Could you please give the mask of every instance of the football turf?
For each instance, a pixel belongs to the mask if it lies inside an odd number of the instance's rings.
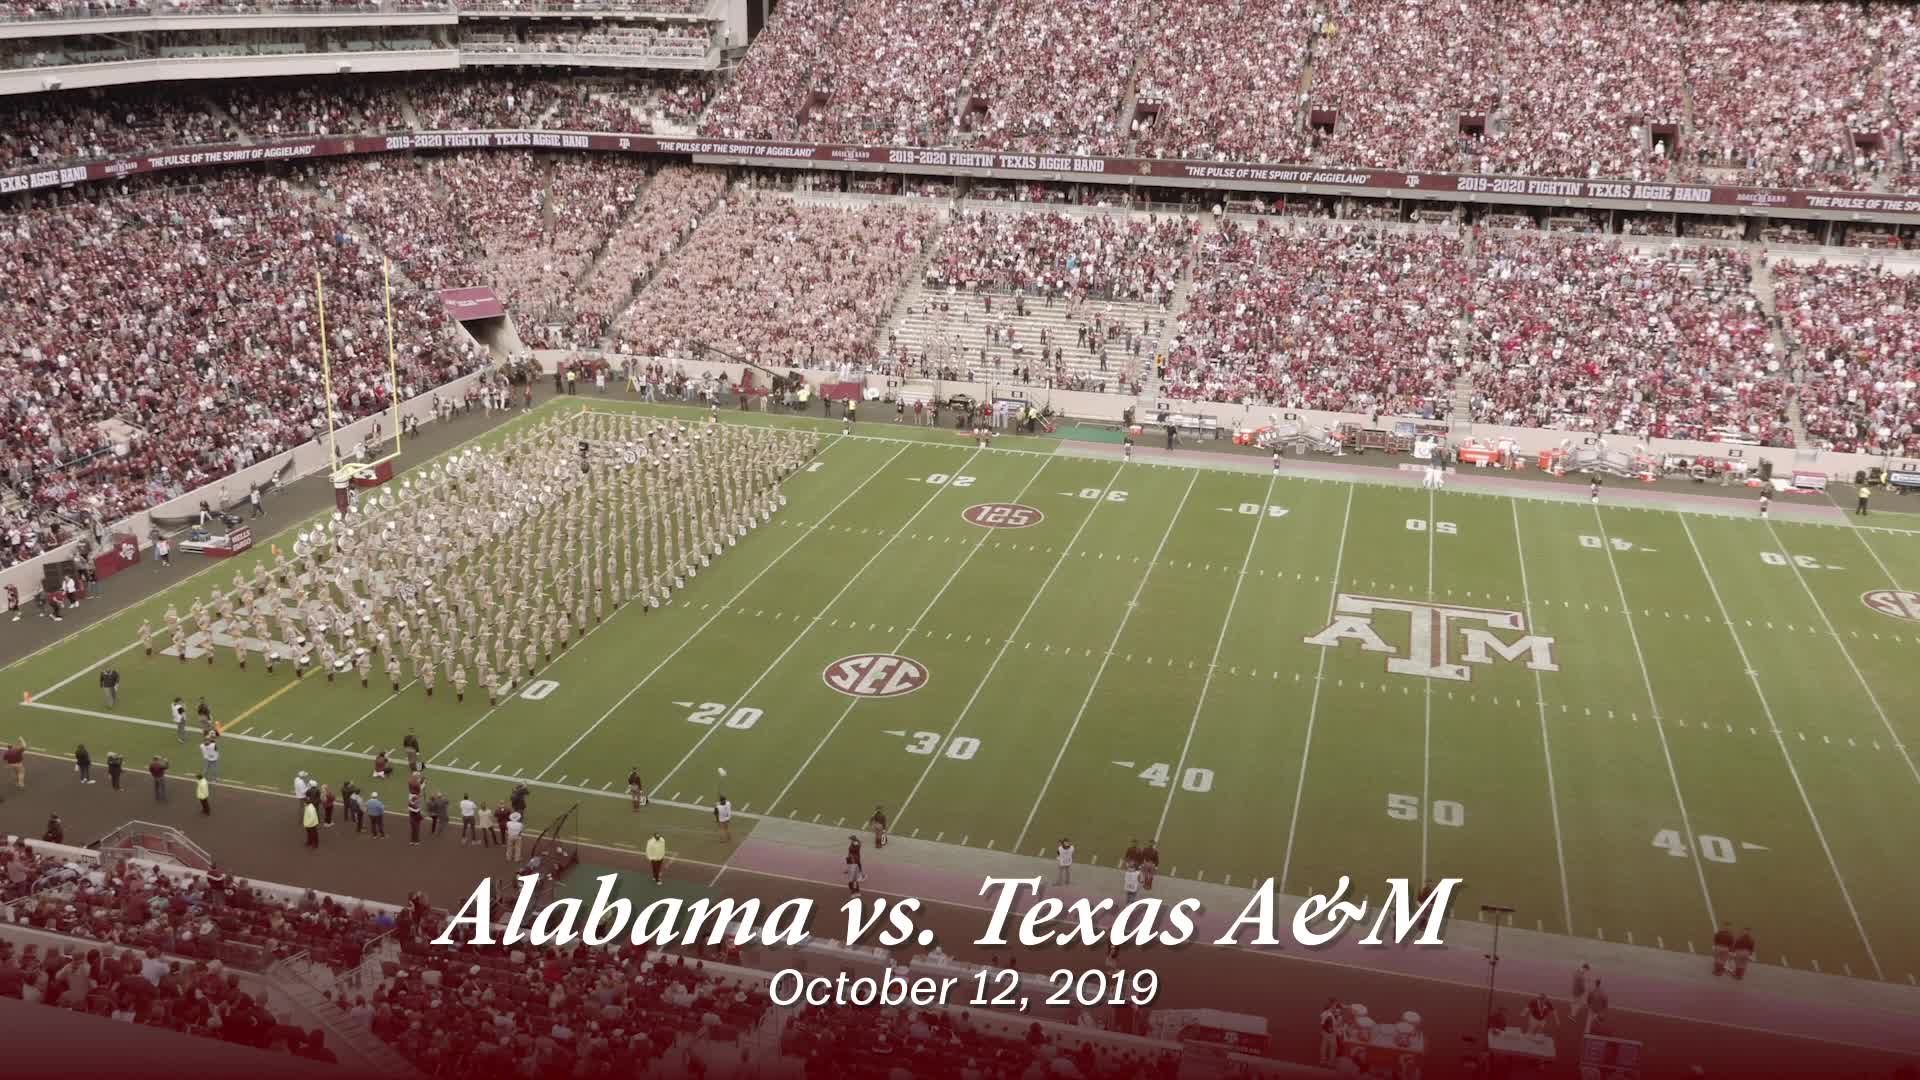
[[[1238,886],[1274,876],[1285,892],[1328,891],[1345,874],[1364,895],[1390,877],[1463,877],[1462,914],[1485,902],[1515,908],[1512,926],[1703,953],[1719,920],[1755,928],[1764,962],[1905,983],[1920,973],[1920,935],[1909,912],[1920,874],[1911,855],[1920,781],[1911,753],[1920,621],[1920,536],[1897,530],[1760,521],[1748,505],[1701,514],[1312,479],[1058,453],[1055,441],[1008,438],[983,451],[951,432],[868,423],[847,439],[834,423],[815,462],[785,485],[790,504],[654,613],[621,609],[499,704],[406,688],[236,668],[230,649],[208,664],[140,655],[134,629],[252,566],[247,555],[25,659],[6,671],[15,727],[41,750],[119,750],[136,773],[158,751],[190,776],[199,754],[175,741],[166,704],[205,695],[227,733],[221,779],[287,790],[297,769],[364,784],[371,753],[416,728],[433,765],[432,788],[497,800],[517,777],[535,785],[534,829],[577,800],[586,839],[633,846],[660,827],[683,853],[725,854],[705,810],[723,790],[740,812],[734,843],[760,814],[853,828],[883,804],[902,835],[1036,855],[1071,836],[1083,861],[1111,867],[1130,840],[1158,838],[1164,874]],[[658,802],[640,816],[625,809],[625,775],[637,765]],[[109,659],[124,675],[118,709],[106,711],[94,675]],[[727,422],[816,422],[722,414]]]

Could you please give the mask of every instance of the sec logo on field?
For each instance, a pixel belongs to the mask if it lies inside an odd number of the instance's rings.
[[[1908,591],[1882,589],[1867,592],[1862,595],[1863,602],[1870,608],[1885,615],[1906,620],[1920,620],[1920,593]]]
[[[1007,503],[985,503],[968,507],[963,513],[964,519],[972,524],[987,528],[1025,528],[1039,523],[1045,517],[1040,510],[1026,505]]]
[[[887,698],[901,696],[922,688],[930,680],[926,668],[913,659],[891,654],[862,654],[843,658],[830,664],[823,673],[823,679],[829,687],[840,693],[856,697]]]

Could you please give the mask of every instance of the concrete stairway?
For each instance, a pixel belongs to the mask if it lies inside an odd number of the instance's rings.
[[[1790,396],[1787,407],[1787,416],[1796,447],[1804,447],[1811,444],[1802,418],[1798,390],[1805,373],[1790,352],[1788,344],[1782,332],[1775,295],[1775,280],[1770,266],[1756,263],[1750,288],[1767,320],[1769,331],[1769,339],[1783,369],[1791,373],[1794,384],[1794,393]]]
[[[334,975],[323,966],[312,962],[302,955],[275,962],[265,973],[295,1006],[319,1021],[324,1031],[327,1045],[339,1057],[341,1064],[363,1075],[413,1077],[421,1075],[396,1049],[374,1036],[368,1027],[357,1022],[322,992],[320,985],[333,985]],[[381,955],[375,954],[365,962],[377,971]],[[371,994],[371,986],[361,993]]]
[[[924,348],[932,365],[951,365],[986,378],[1010,378],[1015,368],[1033,367],[1030,381],[1039,382],[1056,373],[1053,365],[1040,364],[1041,331],[1047,331],[1046,349],[1063,349],[1065,375],[1111,386],[1130,377],[1144,380],[1150,376],[1154,349],[1171,334],[1172,314],[1152,304],[1090,299],[1072,310],[1064,299],[1028,298],[1026,316],[1014,316],[1014,299],[1010,293],[984,293],[927,286],[922,270],[901,299],[901,313],[892,324],[901,356],[916,359]],[[1077,328],[1084,325],[1091,329],[1098,315],[1102,326],[1117,325],[1140,337],[1143,318],[1147,325],[1137,361],[1125,346],[1124,334],[1107,341],[1107,366],[1102,370],[1098,346],[1080,344]],[[994,324],[1013,329],[1014,341],[990,342],[988,327]],[[950,310],[940,311],[936,306],[945,303]]]

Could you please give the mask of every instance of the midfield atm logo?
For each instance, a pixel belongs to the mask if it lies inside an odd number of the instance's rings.
[[[1433,604],[1359,595],[1338,594],[1332,621],[1325,629],[1304,639],[1307,644],[1336,649],[1344,641],[1358,642],[1363,651],[1386,654],[1389,673],[1467,682],[1472,678],[1467,664],[1491,664],[1495,658],[1521,662],[1534,671],[1559,671],[1553,655],[1554,638],[1527,633],[1526,617],[1521,612],[1443,604]],[[1398,633],[1405,615],[1405,648],[1390,643],[1387,637]],[[1450,652],[1456,632],[1465,646],[1456,663]],[[1493,631],[1508,631],[1508,640]]]

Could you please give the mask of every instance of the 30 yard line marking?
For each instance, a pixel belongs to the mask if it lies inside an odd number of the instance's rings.
[[[766,812],[772,814],[836,733],[862,699],[853,697],[775,797]],[[913,623],[928,619],[936,605],[994,533],[993,529],[980,529],[981,535],[927,603]],[[1043,461],[1011,501],[1019,504],[1053,459],[1049,458]],[[911,633],[902,636],[890,651],[897,652],[905,648]],[[943,740],[928,757],[930,761],[940,756],[939,750],[945,745]],[[897,813],[893,825],[896,832],[900,826]]]
[[[887,551],[898,538],[904,534],[948,487],[942,484],[935,487],[922,503],[905,522],[890,534],[861,567],[848,578],[822,610],[833,610],[847,591],[860,581],[878,558]],[[810,620],[738,697],[731,705],[726,715],[739,708],[746,699],[785,659],[811,631],[813,624]],[[662,783],[677,773],[723,725],[715,723],[709,726],[695,743],[662,779]],[[957,474],[971,464],[982,450],[976,447],[953,472]]]
[[[1808,814],[1816,836],[1825,854],[1842,898],[1855,925],[1877,978],[1884,978],[1884,974],[1838,867],[1836,860],[1772,712],[1759,679],[1737,630],[1733,628],[1730,616],[1685,516],[1680,515],[1681,524],[1723,617],[1727,621],[1731,637],[1770,727],[1773,731],[1790,776]]]
[[[1005,655],[1060,568],[1066,561],[1087,526],[1100,507],[1107,504],[1106,492],[1110,491],[1124,469],[1123,465],[1115,469],[1105,486],[1101,498],[1097,500],[1064,546],[1040,586],[1033,591],[1028,604],[1017,621],[1004,638],[1003,643],[947,732],[942,745],[953,738],[997,669],[998,664]],[[932,754],[896,813],[896,823],[904,818],[910,805],[938,761],[946,755]]]
[[[1247,570],[1256,549],[1261,527],[1268,514],[1264,512],[1256,516],[1255,523],[1213,651],[1179,756],[1171,776],[1163,809],[1152,836],[1156,838],[1164,834],[1174,796],[1180,785],[1179,779],[1184,773],[1185,765],[1230,626]],[[1262,505],[1271,505],[1277,475],[1270,477]]]
[[[1280,893],[1285,893],[1300,813],[1304,788],[1327,655],[1331,650],[1321,648],[1317,664],[1293,805],[1290,817],[1285,851],[1278,887]],[[1332,575],[1326,624],[1332,623],[1339,592],[1340,575],[1350,520],[1354,488],[1349,485],[1334,569]]]
[[[1199,475],[1199,469],[1193,473],[1149,563],[1134,591],[1084,698],[1074,717],[1012,849],[1020,850],[1049,788],[1087,710],[1120,639],[1138,604],[1147,582],[1151,577],[1152,565],[1158,563]]]
[[[1807,580],[1800,566],[1791,556],[1787,556],[1773,523],[1769,521],[1767,527],[1770,535],[1808,597],[1829,633],[1839,647],[1842,656],[1860,684],[1884,728],[1888,731],[1900,755],[1916,782],[1920,784],[1920,772],[1890,721],[1875,692],[1849,651]],[[1898,587],[1889,572],[1888,583]],[[1882,572],[1887,569],[1881,563]]]
[[[1607,532],[1600,508],[1595,504],[1593,511],[1601,543],[1623,607],[1632,646],[1642,677],[1655,729],[1670,776],[1682,825],[1690,841],[1696,835],[1691,826],[1676,768],[1666,736],[1661,710],[1655,695],[1644,653],[1639,642],[1629,603],[1614,555],[1611,538]],[[1707,911],[1709,928],[1719,924],[1714,908],[1696,841],[1688,845]],[[1728,617],[1722,604],[1722,617]]]
[[[1556,856],[1563,903],[1563,925],[1570,934],[1573,926],[1563,838],[1558,806],[1542,673],[1535,669],[1536,690],[1551,815],[1556,847]],[[1540,633],[1531,609],[1530,588],[1526,570],[1523,539],[1517,501],[1511,501],[1523,606],[1527,620],[1529,633]]]

